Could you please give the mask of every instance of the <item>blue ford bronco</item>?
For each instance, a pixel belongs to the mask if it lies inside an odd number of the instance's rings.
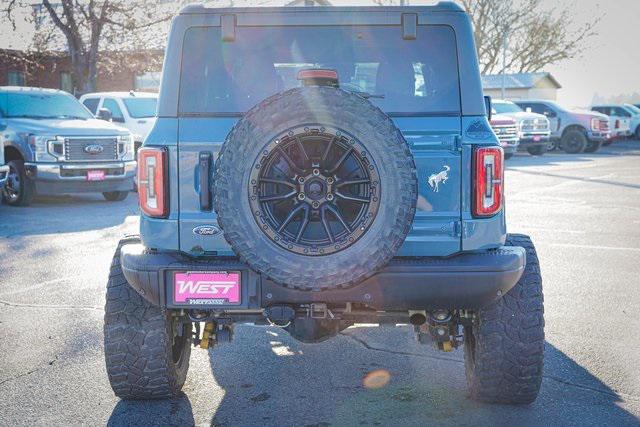
[[[162,398],[178,394],[185,381],[192,344],[205,348],[231,341],[235,322],[280,326],[302,342],[320,342],[355,323],[412,324],[418,340],[446,352],[463,346],[470,397],[481,402],[528,404],[536,399],[542,380],[544,339],[543,300],[540,271],[535,249],[528,236],[506,234],[503,185],[503,153],[489,123],[490,99],[484,99],[470,19],[456,4],[446,2],[427,7],[208,8],[187,5],[173,21],[166,51],[157,122],[139,152],[140,235],[123,238],[115,252],[108,281],[104,325],[107,373],[115,394],[126,399]]]

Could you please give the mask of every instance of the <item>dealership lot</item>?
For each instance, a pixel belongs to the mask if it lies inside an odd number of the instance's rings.
[[[414,342],[409,328],[352,327],[336,338],[315,346],[298,343],[277,328],[239,326],[234,342],[207,352],[193,348],[189,375],[181,399],[153,402],[123,402],[114,397],[106,378],[102,348],[102,321],[105,283],[112,253],[119,238],[137,229],[137,201],[134,193],[121,203],[105,203],[100,195],[37,199],[29,209],[0,206],[0,413],[4,424],[111,424],[160,423],[235,425],[454,424],[509,424],[636,425],[640,414],[640,321],[637,314],[640,300],[640,141],[628,141],[605,147],[596,154],[571,155],[551,153],[541,157],[518,155],[507,163],[506,182],[508,231],[531,234],[538,247],[545,289],[547,350],[545,376],[540,397],[531,407],[486,406],[467,399],[461,349],[446,355]],[[391,378],[386,386],[374,390],[363,387],[363,377],[380,369]]]

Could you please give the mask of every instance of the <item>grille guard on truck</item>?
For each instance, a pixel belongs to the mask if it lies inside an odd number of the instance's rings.
[[[142,244],[128,244],[122,247],[120,260],[123,272],[130,285],[152,304],[172,309],[181,308],[214,310],[257,310],[276,304],[297,304],[320,303],[333,304],[362,303],[377,310],[427,310],[439,308],[460,309],[478,309],[498,299],[512,288],[522,275],[526,262],[526,253],[523,248],[507,246],[479,252],[461,254],[445,258],[424,257],[418,258],[396,258],[376,274],[353,287],[315,292],[295,290],[277,284],[253,271],[234,257],[205,257],[193,258],[179,252],[163,252],[144,248]],[[241,284],[242,300],[241,305],[198,305],[176,304],[172,301],[173,271],[240,271],[242,276]]]

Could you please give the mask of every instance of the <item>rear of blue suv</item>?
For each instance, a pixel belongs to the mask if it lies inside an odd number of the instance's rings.
[[[411,323],[420,342],[430,342],[445,352],[463,345],[471,395],[482,402],[529,403],[537,397],[542,371],[543,330],[541,281],[535,250],[527,236],[506,235],[503,187],[503,153],[488,123],[469,18],[456,4],[442,3],[432,7],[211,9],[189,5],[174,19],[166,53],[157,122],[138,155],[141,234],[123,240],[116,251],[108,286],[105,320],[105,348],[108,374],[115,393],[124,398],[152,398],[177,394],[185,380],[191,343],[204,348],[232,340],[234,322],[278,325],[303,342],[325,341],[353,323]],[[163,371],[141,368],[130,361],[143,359]],[[139,345],[124,345],[134,335]]]

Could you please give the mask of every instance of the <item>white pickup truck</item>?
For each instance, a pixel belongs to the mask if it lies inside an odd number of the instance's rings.
[[[635,106],[623,104],[598,104],[590,107],[591,110],[607,115],[609,118],[609,125],[611,132],[611,138],[629,137],[633,134],[640,136],[640,115],[630,108]]]

